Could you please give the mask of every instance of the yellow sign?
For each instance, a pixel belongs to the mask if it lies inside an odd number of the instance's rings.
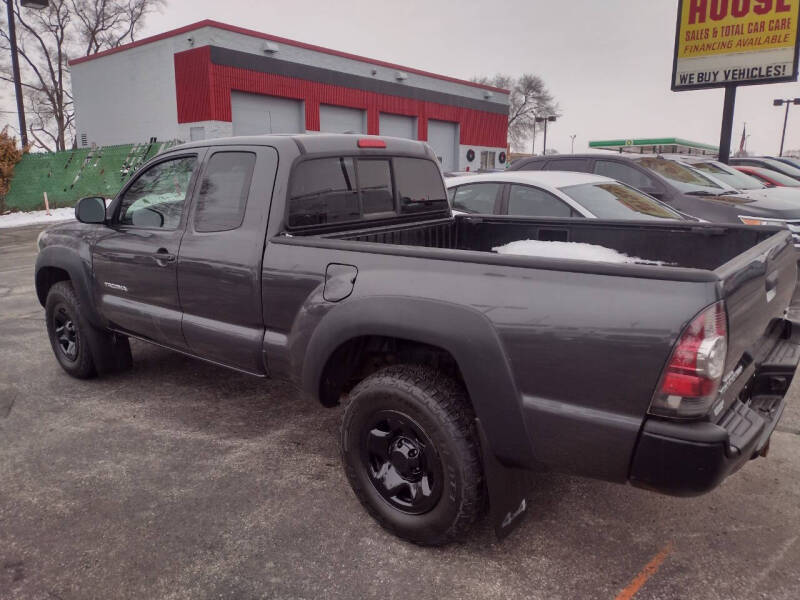
[[[678,18],[672,86],[674,90],[690,89],[796,80],[800,0],[679,0]]]

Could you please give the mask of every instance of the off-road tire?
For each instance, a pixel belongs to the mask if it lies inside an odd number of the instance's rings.
[[[84,379],[96,376],[96,371],[89,342],[89,325],[81,315],[79,302],[71,283],[67,281],[61,281],[54,284],[48,292],[45,309],[47,330],[53,352],[61,367],[70,375],[76,378]],[[62,318],[66,319],[74,333],[76,348],[74,359],[69,357],[60,344],[59,339],[56,320]]]
[[[474,414],[465,390],[460,383],[430,367],[413,365],[396,365],[379,370],[359,383],[349,395],[341,426],[341,450],[344,469],[355,494],[366,509],[384,528],[401,538],[422,545],[443,545],[462,538],[484,510],[484,487],[478,438]],[[404,414],[423,430],[433,447],[422,446],[428,451],[433,450],[440,461],[443,491],[433,507],[422,514],[408,514],[388,501],[370,475],[369,459],[364,459],[363,438],[371,420],[388,411]]]

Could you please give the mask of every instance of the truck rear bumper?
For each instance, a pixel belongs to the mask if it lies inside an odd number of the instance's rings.
[[[749,460],[766,454],[771,436],[783,412],[786,402],[786,393],[800,358],[800,346],[795,339],[785,339],[780,341],[767,360],[758,370],[749,389],[751,394],[745,401],[737,400],[717,423],[705,422],[680,423],[651,418],[645,421],[632,461],[629,478],[633,485],[666,494],[681,496],[696,496],[710,491]]]

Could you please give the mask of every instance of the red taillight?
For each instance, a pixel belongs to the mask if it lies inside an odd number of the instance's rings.
[[[686,327],[675,346],[663,373],[656,393],[650,407],[650,412],[661,416],[680,417],[684,418],[701,416],[707,413],[715,398],[723,373],[727,350],[726,312],[723,302],[718,302],[703,311]]]
[[[375,138],[360,138],[357,144],[359,148],[386,148],[386,144],[383,140]]]

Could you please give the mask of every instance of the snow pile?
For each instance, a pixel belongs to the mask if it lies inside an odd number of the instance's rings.
[[[654,261],[629,256],[612,249],[597,245],[584,243],[531,240],[521,240],[491,249],[500,254],[531,256],[544,258],[567,259],[622,264],[651,264],[662,265],[666,263]]]
[[[0,215],[0,228],[8,228],[32,225],[42,225],[73,220],[75,213],[75,208],[61,208],[50,210],[51,214],[47,215],[45,210],[26,212],[18,212]]]

